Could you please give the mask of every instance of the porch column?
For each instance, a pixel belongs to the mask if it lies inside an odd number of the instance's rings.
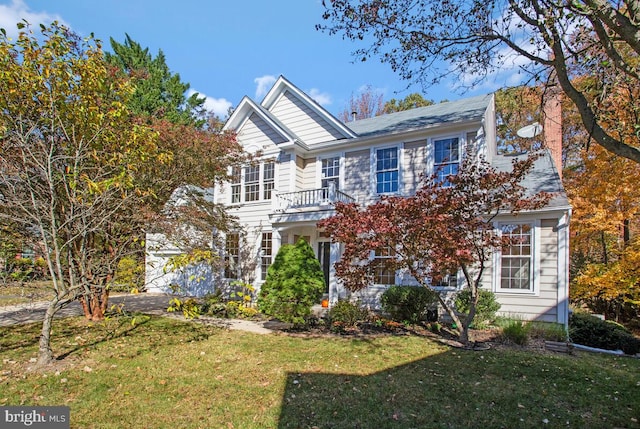
[[[335,304],[339,298],[345,298],[348,292],[347,291],[337,277],[335,271],[335,263],[339,261],[341,254],[341,243],[331,243],[330,248],[330,256],[329,279],[329,300],[331,305]]]
[[[273,258],[274,258],[282,244],[281,241],[281,233],[279,228],[273,228],[272,233],[272,248]]]

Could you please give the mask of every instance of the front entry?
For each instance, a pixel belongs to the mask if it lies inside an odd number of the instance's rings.
[[[331,242],[327,241],[318,242],[318,251],[317,255],[324,273],[325,289],[325,294],[329,294],[329,285],[331,250]]]

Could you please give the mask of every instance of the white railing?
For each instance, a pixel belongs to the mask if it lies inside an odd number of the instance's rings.
[[[331,182],[329,187],[316,189],[305,190],[293,192],[281,193],[276,196],[276,211],[285,211],[289,209],[293,209],[328,206],[337,202],[355,202],[355,199],[343,192],[336,189],[334,184]]]

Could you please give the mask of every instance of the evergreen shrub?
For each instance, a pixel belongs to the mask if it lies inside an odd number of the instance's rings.
[[[268,269],[266,280],[262,286],[258,298],[258,307],[261,312],[285,322],[303,325],[311,313],[311,307],[321,299],[325,287],[324,276],[322,268],[311,247],[305,240],[301,239],[294,245],[283,245],[279,250],[272,265]]]

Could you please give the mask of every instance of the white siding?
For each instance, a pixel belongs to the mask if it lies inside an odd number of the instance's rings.
[[[296,174],[295,187],[294,191],[302,190],[305,182],[304,179],[305,159],[299,156],[296,156]]]
[[[145,265],[145,286],[149,292],[158,293],[172,293],[172,284],[179,287],[179,293],[191,296],[201,296],[214,291],[213,274],[210,267],[202,264],[190,266],[183,270],[172,272],[166,269],[171,257],[177,256],[182,252],[166,240],[165,236],[161,234],[146,234]]]
[[[243,146],[247,147],[251,145],[255,145],[262,150],[266,149],[270,146],[274,146],[285,141],[285,139],[271,128],[264,120],[254,113],[250,116],[241,129],[238,130],[238,140]]]
[[[276,179],[276,183],[275,194],[280,193],[293,191],[291,188],[291,175],[295,173],[295,168],[292,163],[290,154],[286,154],[281,156],[277,165],[276,172],[277,174]]]
[[[540,263],[537,273],[539,277],[539,293],[535,295],[531,294],[512,294],[501,292],[495,294],[501,305],[500,314],[507,316],[513,316],[528,320],[534,320],[550,322],[558,322],[558,316],[557,312],[558,298],[557,243],[557,234],[555,227],[558,221],[554,219],[546,219],[541,221],[540,239],[537,244],[540,255]]]
[[[288,91],[284,93],[270,110],[279,120],[283,124],[305,143],[310,144],[319,143],[343,138],[343,136],[336,130],[324,119]]]
[[[302,190],[312,189],[316,189],[316,169],[317,163],[315,158],[311,159],[304,159],[304,168],[302,172]]]
[[[428,163],[430,159],[430,152],[427,146],[427,139],[417,141],[404,144],[404,157],[402,177],[401,181],[404,186],[403,194],[407,195],[415,193],[429,168]]]
[[[353,197],[358,201],[363,201],[371,195],[370,188],[371,173],[370,160],[370,149],[365,149],[346,153],[345,158],[344,192]]]

